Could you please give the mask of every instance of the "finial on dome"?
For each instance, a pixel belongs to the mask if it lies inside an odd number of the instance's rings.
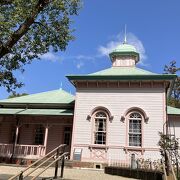
[[[125,25],[125,29],[124,36],[124,40],[123,44],[127,44],[127,40],[126,27],[126,23]]]

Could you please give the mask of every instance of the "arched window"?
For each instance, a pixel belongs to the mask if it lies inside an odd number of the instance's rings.
[[[106,131],[107,117],[106,113],[102,111],[97,111],[99,112],[95,112],[94,117],[95,130],[94,131],[94,144],[106,144]]]
[[[142,144],[142,115],[138,112],[131,112],[128,117],[129,121],[129,146],[141,146]]]

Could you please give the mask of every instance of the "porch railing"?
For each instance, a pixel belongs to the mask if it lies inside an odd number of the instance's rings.
[[[13,149],[13,144],[4,144],[0,143],[0,157],[11,157]]]
[[[15,147],[14,153],[13,157],[24,158],[36,158],[34,159],[41,157],[45,155],[45,146],[39,145],[23,145],[17,144]],[[11,156],[13,152],[13,144],[0,144],[0,156],[3,157],[11,157]]]

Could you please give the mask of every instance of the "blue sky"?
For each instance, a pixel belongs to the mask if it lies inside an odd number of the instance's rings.
[[[127,34],[128,42],[135,45],[140,52],[141,56],[141,62],[137,65],[141,68],[158,73],[162,73],[165,64],[169,64],[171,60],[177,60],[177,66],[180,66],[180,9],[180,0],[153,0],[149,1],[141,0],[84,0],[82,9],[79,12],[79,16],[73,18],[74,22],[71,26],[77,30],[73,33],[76,38],[75,41],[70,42],[65,52],[59,52],[55,54],[50,52],[42,56],[40,61],[35,61],[31,64],[25,66],[25,71],[23,74],[16,72],[17,76],[19,80],[25,83],[24,87],[17,89],[17,93],[27,93],[31,94],[60,88],[62,82],[62,88],[72,93],[76,92],[74,88],[64,75],[71,74],[83,74],[90,73],[110,67],[111,63],[109,58],[107,55],[109,51],[119,43],[121,43],[123,38],[125,24],[127,24]],[[6,98],[9,94],[7,93],[5,88],[0,88],[0,99]]]

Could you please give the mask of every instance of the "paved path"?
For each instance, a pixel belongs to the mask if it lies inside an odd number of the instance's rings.
[[[104,173],[102,170],[98,170],[80,169],[73,169],[65,168],[64,175],[64,179],[69,180],[129,180],[127,179],[132,180],[134,179],[131,179],[118,176],[116,176],[105,174]],[[6,166],[1,166],[0,164],[0,180],[6,180],[13,175],[18,173],[19,172],[25,168],[20,167]],[[53,177],[54,173],[54,168],[51,168],[49,169],[43,173],[40,177]],[[58,172],[59,174],[60,172],[60,168]]]

